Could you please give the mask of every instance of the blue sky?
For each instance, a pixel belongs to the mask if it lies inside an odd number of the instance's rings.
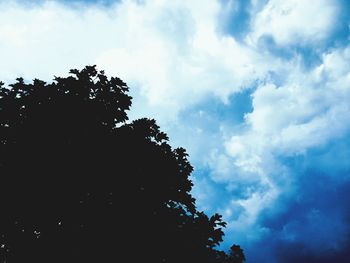
[[[195,168],[193,176],[195,186],[193,191],[199,208],[209,213],[220,212],[228,223],[223,248],[237,242],[245,249],[248,263],[260,262],[277,263],[302,262],[346,262],[350,252],[350,211],[348,207],[350,184],[350,47],[349,39],[350,7],[347,0],[211,0],[167,1],[163,0],[87,1],[0,1],[0,79],[10,84],[19,75],[28,80],[36,77],[50,81],[54,75],[66,75],[70,68],[81,68],[88,64],[96,64],[110,75],[117,75],[129,84],[134,101],[130,117],[135,118],[146,116],[154,118],[169,135],[173,145],[186,147]]]

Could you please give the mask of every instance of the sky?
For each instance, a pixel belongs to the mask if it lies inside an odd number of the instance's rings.
[[[101,0],[58,1],[38,0],[0,0],[0,79],[9,85],[20,75],[27,81],[37,78],[49,81],[55,76],[66,76],[69,70],[95,64],[111,76],[118,76],[129,85],[133,99],[133,107],[129,114],[131,119],[142,117],[155,118],[163,130],[169,134],[171,145],[186,147],[195,170],[192,177],[198,208],[209,214],[220,212],[228,224],[222,248],[227,248],[233,243],[242,245],[247,258],[247,263],[332,262],[345,263],[350,255],[350,114],[350,2],[346,0],[171,0],[125,0],[121,1]]]

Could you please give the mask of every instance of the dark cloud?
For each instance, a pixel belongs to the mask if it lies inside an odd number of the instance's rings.
[[[345,183],[341,182],[335,177],[323,174],[308,172],[300,176],[298,189],[294,195],[290,196],[285,196],[283,201],[285,209],[276,214],[276,211],[272,208],[261,215],[260,222],[263,226],[270,229],[270,234],[260,241],[252,246],[251,251],[252,258],[249,262],[256,262],[267,256],[278,263],[311,263],[336,262],[341,263],[349,262],[350,252],[350,207],[348,207],[350,200],[350,182]],[[337,174],[337,177],[346,176],[346,174]]]
[[[350,256],[350,241],[341,249],[326,249],[320,246],[317,252],[315,251],[311,251],[306,248],[304,244],[298,243],[286,243],[282,242],[276,246],[275,250],[276,252],[276,257],[278,262],[285,263],[334,263],[348,263]],[[309,241],[312,242],[312,240]]]

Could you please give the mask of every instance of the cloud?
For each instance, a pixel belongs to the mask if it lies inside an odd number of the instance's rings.
[[[288,155],[301,154],[310,148],[324,145],[333,139],[341,137],[349,131],[350,106],[348,102],[350,95],[350,65],[348,61],[350,53],[350,48],[333,50],[332,52],[323,55],[323,62],[311,72],[302,72],[297,69],[293,71],[287,76],[284,84],[277,86],[271,82],[259,86],[252,95],[253,111],[245,115],[247,130],[241,135],[232,136],[226,144],[227,152],[241,162],[240,166],[247,170],[258,171],[264,154],[269,153],[279,155]]]
[[[348,257],[349,239],[349,210],[346,204],[349,199],[349,182],[345,183],[338,182],[335,178],[331,178],[327,175],[321,175],[314,171],[304,172],[302,177],[299,181],[299,191],[300,195],[291,199],[284,199],[284,202],[288,204],[288,208],[272,215],[264,214],[263,224],[270,229],[270,233],[264,240],[270,244],[268,250],[272,258],[277,262],[346,262]],[[320,193],[321,193],[328,198],[320,198]],[[257,246],[264,245],[260,242]]]
[[[70,68],[80,68],[88,64],[96,64],[110,75],[117,75],[129,84],[134,101],[131,117],[154,117],[169,134],[173,145],[181,145],[188,149],[191,160],[195,167],[194,192],[200,209],[222,213],[229,224],[226,233],[225,248],[234,243],[243,244],[251,260],[269,258],[273,262],[288,262],[288,258],[276,252],[302,248],[306,255],[317,251],[300,233],[307,233],[314,240],[319,239],[325,242],[328,248],[333,249],[331,243],[346,243],[348,221],[342,217],[349,214],[347,209],[341,206],[333,209],[318,192],[323,190],[330,199],[340,203],[347,197],[344,190],[334,194],[341,185],[349,180],[349,165],[350,103],[350,45],[332,42],[331,38],[338,31],[336,18],[342,11],[341,1],[254,0],[248,1],[157,1],[124,1],[78,1],[74,6],[64,1],[35,1],[29,5],[19,1],[0,1],[0,78],[8,83],[21,75],[27,80],[38,78],[50,81],[54,75],[65,75]],[[269,247],[262,251],[258,246],[269,243]],[[328,187],[313,183],[321,179]],[[320,236],[326,233],[330,243]],[[348,40],[348,26],[343,35]],[[304,204],[302,200],[313,200]]]
[[[272,236],[283,244],[286,255],[290,255],[294,249],[303,247],[305,258],[295,261],[302,262],[309,262],[306,258],[316,256],[320,248],[332,250],[324,258],[328,258],[333,253],[335,258],[338,252],[333,250],[347,243],[349,222],[344,219],[347,209],[334,210],[331,206],[321,206],[328,200],[319,196],[320,192],[335,203],[343,193],[336,197],[326,194],[349,180],[349,165],[347,161],[350,156],[342,147],[350,146],[347,139],[350,132],[350,79],[349,46],[326,52],[322,56],[322,63],[308,72],[302,72],[298,66],[291,68],[283,83],[279,85],[274,84],[272,80],[257,87],[252,94],[252,104],[253,110],[245,115],[245,128],[242,132],[229,137],[225,144],[227,158],[231,157],[234,164],[236,176],[248,182],[251,177],[256,178],[263,191],[257,190],[253,191],[250,196],[235,201],[241,203],[244,209],[241,220],[233,220],[227,234],[235,235],[243,230],[247,235],[243,239],[248,248],[255,241],[248,234],[261,231],[252,237],[260,236],[261,240],[270,240],[273,254],[280,249],[268,236]],[[284,218],[282,222],[283,229],[277,232],[265,223],[265,210],[271,211],[276,221],[280,210],[290,211],[289,218]],[[305,210],[298,211],[299,207],[292,207],[289,201],[301,198],[301,203],[307,201],[303,198],[317,198],[319,203],[310,204]],[[331,189],[326,189],[320,184],[315,184],[324,176],[336,179],[325,182]],[[288,257],[283,257],[280,253],[278,262],[289,262]],[[308,177],[308,186],[304,185],[303,176]],[[316,242],[321,239],[322,244]]]
[[[121,47],[108,50],[97,59],[98,63],[108,69],[112,69],[133,82],[139,82],[141,78],[140,92],[147,100],[149,105],[159,107],[166,113],[168,118],[212,95],[226,101],[229,95],[242,89],[257,79],[259,75],[263,75],[266,67],[260,68],[254,66],[262,62],[260,56],[253,50],[246,46],[241,45],[233,38],[221,35],[217,31],[217,18],[220,6],[214,0],[205,5],[195,1],[186,3],[175,1],[171,4],[163,4],[159,6],[150,1],[141,7],[137,7],[131,3],[125,6],[127,17],[121,19],[126,22],[123,26],[127,28],[126,35],[130,40]],[[120,57],[127,61],[126,65],[118,63]],[[132,21],[132,27],[128,27],[128,21]],[[136,44],[142,41],[142,47]]]
[[[4,62],[0,68],[2,79],[9,82],[14,78],[20,75],[27,79],[39,77],[49,80],[52,74],[62,75],[70,68],[96,63],[110,74],[117,74],[137,89],[138,96],[142,97],[138,112],[146,111],[159,118],[162,123],[167,119],[174,119],[181,110],[200,101],[204,98],[213,95],[225,101],[229,95],[242,89],[258,78],[263,76],[266,69],[261,58],[255,50],[239,44],[234,38],[218,34],[220,7],[217,1],[209,1],[204,5],[199,1],[181,2],[147,1],[140,3],[133,1],[124,1],[107,7],[91,4],[78,3],[80,8],[69,8],[64,4],[54,1],[48,1],[28,6],[13,1],[1,3],[0,33],[1,47],[0,56]]]
[[[301,44],[305,45],[310,44],[319,44],[319,41],[324,41],[329,35],[335,25],[336,18],[340,10],[337,2],[324,0],[312,1],[305,2],[297,0],[291,0],[287,1],[281,0],[270,0],[254,17],[252,24],[252,30],[248,38],[250,42],[257,43],[263,36],[271,36],[278,45],[290,45]],[[260,1],[254,1],[256,6]]]
[[[20,75],[28,79],[38,77],[48,80],[52,79],[53,74],[61,75],[66,73],[72,67],[81,67],[87,64],[92,64],[100,50],[111,46],[113,41],[117,41],[116,35],[112,31],[107,42],[100,41],[107,33],[100,28],[113,29],[108,13],[103,8],[83,6],[80,12],[69,8],[55,2],[45,2],[41,4],[26,6],[16,2],[10,1],[8,2],[1,2],[0,7],[2,13],[1,17],[0,36],[1,45],[0,54],[2,60],[7,63],[1,63],[0,69],[2,79],[9,82]]]

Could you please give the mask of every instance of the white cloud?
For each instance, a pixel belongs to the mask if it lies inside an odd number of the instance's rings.
[[[11,81],[20,75],[28,79],[39,77],[50,81],[54,75],[66,74],[71,67],[80,67],[94,62],[96,54],[101,50],[111,45],[110,41],[115,42],[117,39],[111,31],[107,38],[109,41],[102,41],[107,34],[102,28],[110,23],[109,15],[97,8],[91,10],[82,8],[81,13],[52,2],[47,2],[42,5],[34,5],[30,8],[20,5],[15,2],[2,2],[0,5],[1,14],[0,21],[0,56],[2,63],[0,64],[1,78],[7,81]],[[110,24],[107,30],[113,28],[113,24]]]
[[[107,9],[93,5],[82,6],[73,9],[52,1],[30,7],[21,5],[16,2],[1,2],[0,7],[2,14],[0,18],[0,38],[1,44],[0,59],[7,62],[0,65],[0,78],[9,82],[20,75],[27,79],[37,77],[49,80],[55,75],[65,74],[72,67],[80,68],[85,65],[97,63],[100,68],[105,69],[107,73],[120,76],[143,98],[136,106],[139,112],[149,113],[163,122],[170,119],[175,119],[179,111],[209,95],[219,96],[224,102],[230,94],[243,88],[259,77],[263,77],[267,69],[264,59],[255,51],[238,43],[232,37],[220,35],[216,29],[219,21],[220,7],[218,1],[207,1],[205,5],[200,1],[149,1],[139,4],[135,1],[123,1]]]
[[[335,25],[339,8],[337,1],[319,0],[310,0],[306,1],[296,0],[270,0],[254,17],[252,24],[252,31],[247,40],[256,43],[263,36],[272,36],[278,45],[301,44],[308,44],[312,43],[319,44],[319,41],[325,40]]]
[[[246,115],[246,122],[250,128],[250,132],[254,138],[264,138],[266,141],[261,148],[268,149],[278,149],[282,151],[286,154],[290,153],[293,154],[301,152],[313,146],[319,146],[326,143],[330,140],[341,136],[349,129],[350,111],[350,107],[348,101],[350,97],[350,65],[349,61],[350,55],[349,48],[339,49],[323,55],[323,62],[311,72],[302,72],[296,67],[287,77],[286,83],[278,87],[274,84],[268,84],[259,86],[252,96],[254,110]],[[260,144],[250,140],[255,147]]]
[[[151,0],[143,6],[139,7],[132,3],[119,7],[127,17],[136,17],[136,19],[119,17],[124,21],[123,26],[129,29],[125,33],[130,42],[106,51],[97,58],[98,64],[112,72],[121,74],[133,82],[140,84],[141,93],[147,100],[150,105],[165,113],[167,120],[176,115],[179,111],[199,101],[209,95],[219,96],[223,101],[227,101],[227,97],[232,93],[240,90],[260,76],[263,76],[267,66],[256,67],[257,63],[262,65],[262,59],[255,51],[236,42],[233,38],[221,35],[215,30],[218,23],[219,6],[216,1],[209,2],[205,5],[196,1],[190,1],[185,3],[181,1],[167,2],[160,6],[155,6]],[[117,61],[122,57],[126,62],[126,67]],[[127,21],[132,21],[133,27],[129,28]]]
[[[259,184],[265,187],[263,192],[257,191],[252,193],[247,199],[237,200],[245,209],[245,213],[242,213],[242,219],[231,223],[231,227],[238,231],[243,224],[250,229],[256,229],[255,221],[260,212],[276,201],[281,191],[288,195],[288,191],[294,191],[292,185],[296,175],[283,162],[279,161],[279,157],[301,155],[310,149],[316,148],[327,144],[346,135],[350,130],[350,65],[349,61],[350,55],[350,47],[342,49],[336,49],[323,55],[322,63],[310,72],[303,73],[298,67],[291,68],[284,84],[280,86],[270,83],[260,85],[252,95],[253,105],[253,111],[245,115],[246,130],[231,137],[225,142],[226,154],[232,158],[236,173],[241,173],[240,177],[259,178]]]

